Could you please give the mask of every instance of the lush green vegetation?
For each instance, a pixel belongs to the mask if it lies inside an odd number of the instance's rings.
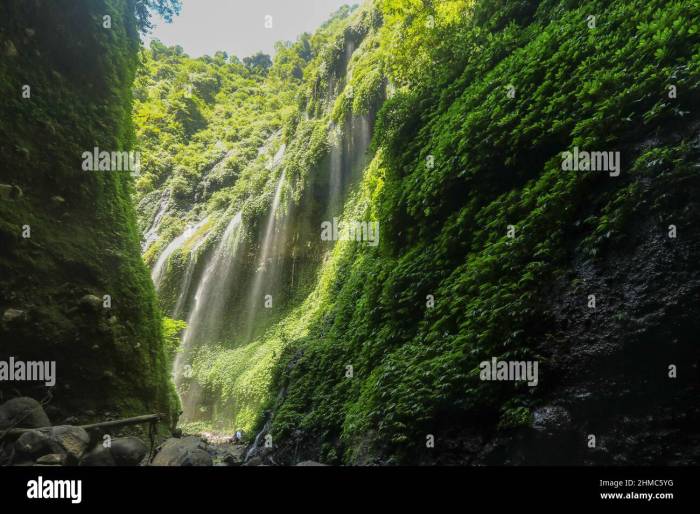
[[[265,165],[283,142],[288,237],[279,264],[284,280],[285,297],[273,314],[258,323],[250,340],[241,339],[228,322],[218,339],[204,346],[194,360],[194,376],[216,408],[210,418],[225,427],[261,428],[264,408],[271,410],[271,434],[279,446],[292,439],[317,448],[320,459],[330,462],[371,462],[378,456],[408,463],[425,458],[425,435],[447,438],[470,425],[493,434],[526,425],[542,399],[524,384],[481,382],[478,363],[492,359],[538,359],[546,369],[548,358],[541,346],[551,341],[551,291],[568,280],[577,261],[596,262],[623,243],[636,217],[644,214],[663,232],[670,217],[680,225],[690,223],[692,212],[670,204],[661,193],[693,184],[698,151],[689,128],[697,116],[700,81],[700,7],[695,1],[543,0],[538,2],[378,0],[353,11],[343,10],[316,34],[279,48],[271,67],[218,55],[197,60],[157,44],[142,53],[144,67],[137,81],[134,116],[145,157],[144,174],[137,183],[142,229],[149,228],[164,194],[176,201],[160,225],[158,241],[145,252],[152,264],[167,243],[184,230],[184,220],[210,215],[213,233],[221,233],[233,212],[242,211],[247,233],[246,254],[254,261],[278,176]],[[367,165],[354,174],[359,161],[349,164],[350,178],[342,195],[342,219],[381,222],[381,241],[377,248],[345,241],[328,246],[318,240],[320,222],[333,213],[327,192],[335,140],[355,151],[359,119],[367,121],[373,137]],[[622,174],[562,171],[561,154],[573,148],[622,152]],[[188,247],[171,257],[171,269],[160,297],[164,308],[172,311]],[[204,256],[216,238],[209,238],[202,251]]]
[[[54,417],[77,416],[84,420],[161,411],[173,423],[179,408],[188,409],[186,430],[266,430],[272,435],[278,462],[293,462],[303,456],[330,463],[531,462],[532,457],[497,453],[528,431],[544,405],[578,409],[579,418],[633,447],[620,426],[643,423],[640,412],[657,424],[638,442],[683,431],[642,403],[677,412],[685,377],[676,388],[657,382],[667,361],[687,366],[681,376],[697,361],[697,315],[682,303],[698,296],[697,242],[700,81],[700,4],[695,0],[374,0],[339,10],[317,31],[277,45],[275,55],[193,57],[155,41],[146,49],[138,43],[153,8],[169,19],[179,12],[174,0],[76,0],[68,3],[9,0],[0,5],[0,146],[3,168],[0,190],[0,335],[3,353],[27,360],[56,360],[59,377],[51,399]],[[479,380],[480,362],[493,359],[539,361],[540,386]],[[81,155],[94,149],[141,152],[139,173],[83,170]],[[321,225],[333,219],[379,223],[379,243],[322,240]],[[620,153],[621,172],[564,170],[561,155],[573,149]],[[623,422],[604,425],[593,411],[614,403]],[[594,315],[584,307],[594,284],[600,304]],[[43,398],[44,388],[29,386],[20,393]],[[170,376],[175,371],[183,401],[179,406]],[[617,262],[629,253],[638,270]],[[492,460],[472,457],[481,451],[493,451]],[[677,424],[696,421],[691,412]],[[439,443],[426,448],[429,434]],[[596,377],[597,365],[610,370]]]
[[[297,209],[296,220],[289,220],[289,232],[294,234],[280,252],[286,256],[280,266],[287,271],[294,267],[293,283],[278,294],[271,316],[257,321],[255,331],[260,333],[299,304],[313,288],[320,259],[317,223],[310,224],[311,213],[324,208],[318,197],[326,194],[327,178],[314,177],[312,171],[320,168],[329,151],[329,124],[350,114],[336,98],[344,83],[329,84],[346,73],[346,39],[358,42],[377,21],[372,12],[357,13],[349,25],[350,8],[343,8],[314,35],[302,35],[294,44],[279,44],[271,67],[263,71],[251,61],[243,62],[223,54],[193,60],[177,48],[166,48],[156,41],[142,53],[142,65],[135,83],[134,117],[142,158],[142,174],[136,184],[142,233],[148,230],[162,205],[168,206],[158,225],[158,239],[145,250],[145,260],[153,265],[168,244],[185,230],[186,224],[207,217],[207,222],[170,256],[160,292],[161,305],[167,311],[184,318],[193,304],[186,302],[184,312],[174,312],[194,247],[197,255],[194,284],[232,216],[239,210],[244,214],[247,262],[239,264],[244,270],[236,288],[243,291],[254,273],[261,234],[279,175],[268,166],[283,143],[287,150],[283,161],[286,172],[283,210]],[[233,291],[227,319],[220,319],[221,336],[202,349],[194,363],[194,378],[209,390],[218,427],[252,429],[268,397],[273,368],[289,335],[251,340],[241,339],[239,325],[246,321],[235,313],[246,300]],[[356,97],[365,101],[357,109],[367,111],[384,84],[373,75],[373,89],[366,86]],[[372,65],[364,60],[355,66],[357,85]],[[314,117],[303,116],[305,111],[319,111]]]
[[[414,461],[428,433],[444,435],[451,420],[478,419],[505,428],[529,421],[528,410],[537,403],[524,385],[495,387],[478,380],[479,362],[495,356],[504,359],[535,359],[535,346],[547,338],[547,295],[555,276],[571,265],[572,246],[585,232],[595,234],[581,242],[590,256],[604,250],[608,241],[621,236],[640,205],[632,192],[641,180],[676,182],[690,177],[694,157],[687,140],[666,150],[665,168],[632,145],[663,127],[672,127],[697,108],[700,55],[697,3],[689,2],[439,2],[433,11],[420,2],[381,2],[385,17],[381,38],[385,67],[397,91],[384,107],[375,132],[376,159],[365,172],[358,199],[346,205],[355,218],[382,220],[382,245],[377,252],[358,245],[339,246],[324,270],[317,294],[318,310],[303,336],[288,344],[276,383],[287,392],[276,407],[271,430],[278,439],[304,429],[325,441],[328,460],[361,461],[367,451]],[[622,178],[615,182],[603,174],[561,172],[561,152],[573,147],[621,150],[626,163]],[[684,93],[672,101],[667,96],[671,83]],[[345,366],[354,365],[354,379],[346,379]],[[507,238],[507,225],[516,226],[516,238]],[[589,14],[596,14],[596,29],[587,26]],[[427,308],[427,294],[435,297],[435,308]],[[434,157],[434,169],[426,165],[429,154]],[[514,99],[507,94],[509,84],[515,87]]]
[[[2,156],[2,182],[20,187],[23,194],[18,200],[0,202],[0,307],[21,310],[25,316],[1,323],[2,354],[28,360],[56,360],[58,377],[50,405],[59,421],[69,415],[85,419],[104,419],[104,411],[129,416],[161,411],[174,423],[178,405],[168,372],[168,361],[164,352],[159,309],[152,284],[139,253],[139,233],[133,208],[131,179],[128,172],[83,170],[82,154],[96,146],[108,151],[133,150],[134,134],[131,119],[131,86],[137,66],[139,11],[151,2],[82,0],[73,2],[3,2],[0,8],[0,44],[3,54],[0,64],[0,152]],[[42,398],[43,392],[30,389],[24,392]],[[111,16],[111,28],[104,27],[104,16]],[[22,237],[26,225],[31,237]],[[171,2],[159,2],[164,9]],[[105,308],[104,294],[110,297]]]

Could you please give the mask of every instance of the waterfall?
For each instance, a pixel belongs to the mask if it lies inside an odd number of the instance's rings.
[[[158,239],[158,230],[162,219],[166,212],[169,205],[169,195],[166,191],[161,198],[158,210],[149,228],[144,235],[144,239],[141,246],[142,253],[146,251],[151,245],[154,242]]]
[[[343,170],[343,160],[342,135],[339,128],[332,124],[329,133],[331,139],[330,154],[330,160],[329,164],[330,168],[328,199],[330,213],[334,215],[340,210],[340,203],[343,186],[342,180]]]
[[[156,288],[158,290],[161,284],[166,266],[171,256],[176,250],[180,248],[206,223],[207,219],[206,218],[194,225],[189,225],[182,234],[177,237],[167,245],[158,258],[151,272],[151,277]]]
[[[246,327],[247,335],[246,339],[250,339],[252,335],[256,318],[261,308],[264,308],[264,295],[271,294],[269,290],[263,291],[263,287],[269,288],[273,285],[275,273],[272,264],[272,254],[277,253],[280,244],[286,235],[283,227],[277,227],[276,216],[281,200],[282,192],[286,173],[286,169],[281,174],[277,183],[272,204],[268,216],[262,245],[260,251],[254,277],[248,298],[247,319]]]
[[[339,215],[342,209],[345,195],[351,182],[357,178],[357,173],[367,165],[366,152],[371,142],[371,130],[368,116],[363,115],[358,117],[353,117],[345,121],[344,130],[334,124],[329,127],[330,151],[329,159],[328,198],[327,212],[329,217]]]
[[[207,235],[200,238],[191,248],[189,252],[187,264],[183,278],[181,282],[180,288],[176,303],[171,316],[176,319],[180,319],[184,312],[194,273],[199,261],[199,249],[206,241],[208,236],[208,232]]]
[[[193,274],[198,262],[198,255],[194,249],[190,252],[187,265],[183,279],[181,283],[180,289],[176,303],[171,316],[176,319],[182,319],[179,317],[183,314],[187,298],[187,294],[191,288]]]
[[[268,170],[272,170],[278,166],[281,162],[284,156],[286,149],[286,145],[282,144],[266,167]]]
[[[242,242],[246,234],[242,223],[242,212],[237,213],[229,222],[217,242],[210,246],[205,254],[190,248],[188,261],[180,279],[180,288],[173,311],[176,318],[186,315],[188,325],[183,335],[181,347],[174,364],[174,378],[183,408],[182,423],[215,418],[216,414],[212,407],[222,407],[215,398],[207,398],[202,384],[191,377],[191,367],[198,350],[206,345],[224,343],[226,348],[233,348],[250,343],[271,320],[287,300],[281,284],[289,284],[285,272],[294,273],[294,255],[292,249],[291,262],[286,254],[290,226],[290,213],[282,207],[286,183],[286,170],[282,164],[286,146],[281,144],[274,155],[268,158],[265,167],[273,173],[278,171],[279,177],[270,179],[274,184],[271,202],[265,216],[258,224],[258,243],[254,249]],[[370,123],[367,117],[350,117],[338,127],[330,126],[332,142],[326,165],[329,180],[326,193],[327,211],[337,215],[342,208],[344,196],[366,163],[366,151],[370,142]],[[185,245],[188,238],[184,233],[165,249],[156,267],[167,268],[168,254]],[[266,305],[267,295],[271,296],[272,305]]]
[[[194,295],[194,303],[187,320],[188,325],[183,336],[181,351],[177,354],[174,367],[175,382],[181,398],[183,409],[183,420],[193,420],[200,397],[199,388],[193,380],[188,391],[183,391],[193,351],[199,346],[211,341],[211,335],[217,333],[216,324],[226,306],[226,293],[231,281],[232,271],[237,262],[236,255],[242,233],[241,226],[242,213],[238,212],[228,224],[219,242],[209,258]]]

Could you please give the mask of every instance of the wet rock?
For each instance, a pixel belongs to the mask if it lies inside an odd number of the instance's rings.
[[[303,461],[296,464],[296,466],[327,466],[324,464],[320,463],[316,461],[312,461],[308,460],[309,461]]]
[[[26,311],[21,310],[12,308],[5,310],[3,317],[3,321],[8,322],[6,323],[11,323],[15,321],[21,321],[26,320],[27,316]]]
[[[65,199],[63,197],[56,195],[51,198],[52,202],[56,205],[61,205],[65,203]]]
[[[135,466],[141,463],[148,453],[148,448],[143,441],[135,437],[125,437],[112,440],[111,449],[111,454],[118,466]]]
[[[20,397],[9,400],[0,406],[0,429],[11,428],[32,428],[49,427],[51,424],[40,403],[32,398],[26,397]]]
[[[205,445],[198,437],[187,437],[182,439],[171,438],[164,443],[152,463],[153,466],[212,466],[212,460],[210,456],[204,449]]]
[[[54,453],[52,454],[48,454],[41,457],[37,459],[36,464],[40,465],[44,465],[59,466],[66,464],[67,455],[59,453]]]
[[[223,458],[223,462],[230,466],[241,465],[244,461],[246,450],[245,446],[241,445],[237,445],[232,448],[228,449]]]
[[[246,466],[259,466],[263,465],[263,461],[262,457],[258,456],[254,456],[246,461],[243,465]]]

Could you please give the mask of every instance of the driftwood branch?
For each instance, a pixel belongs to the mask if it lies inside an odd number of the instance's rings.
[[[160,414],[151,414],[140,416],[108,421],[85,425],[79,427],[87,431],[99,429],[124,426],[159,421],[163,416]],[[42,430],[52,427],[42,427],[38,428],[17,428],[8,430],[6,435],[11,436],[19,436],[24,433],[33,430]]]

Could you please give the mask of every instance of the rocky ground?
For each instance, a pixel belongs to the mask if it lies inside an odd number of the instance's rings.
[[[53,426],[41,403],[29,397],[17,397],[0,404],[0,465],[31,466],[203,466],[275,465],[269,451],[259,445],[259,437],[253,443],[233,442],[227,437],[213,434],[189,435],[173,437],[152,445],[141,438],[132,436],[114,437],[99,430],[86,430],[80,426],[66,424]],[[315,462],[304,461],[296,465],[321,465]]]

